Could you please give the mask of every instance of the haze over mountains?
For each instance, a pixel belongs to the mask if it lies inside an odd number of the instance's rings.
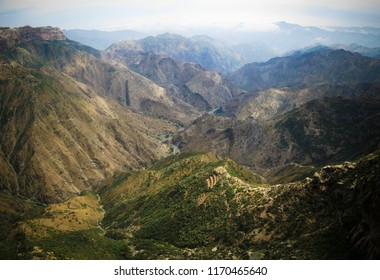
[[[104,51],[70,40],[74,33],[50,27],[36,28],[0,28],[0,142],[1,258],[83,259],[92,258],[150,258],[154,259],[213,258],[217,259],[268,258],[305,259],[376,258],[380,257],[378,176],[380,140],[380,61],[375,53],[380,44],[379,29],[359,28],[329,30],[280,22],[273,33],[244,34],[237,32],[221,41],[207,36],[186,37],[169,33],[132,40],[143,35],[135,33],[100,33],[75,31],[78,40],[98,47],[116,38]],[[313,44],[322,42],[333,47]]]
[[[290,51],[318,44],[330,46],[338,44],[340,48],[347,48],[354,43],[358,45],[354,50],[359,53],[368,54],[376,52],[373,48],[379,47],[380,41],[380,33],[378,28],[348,28],[303,26],[284,22],[273,23],[273,28],[267,31],[247,31],[243,28],[236,28],[232,30],[220,28],[214,28],[210,30],[196,30],[182,31],[181,35],[169,34],[153,34],[149,36],[128,30],[109,32],[78,30],[63,30],[68,38],[99,49],[106,49],[116,42],[129,41],[124,43],[124,47],[128,46],[133,50],[148,51],[157,54],[164,54],[179,60],[195,62],[206,68],[226,72],[231,72],[247,63],[254,62],[263,62],[275,56],[283,55]],[[175,49],[175,45],[182,45],[182,50]],[[210,34],[205,36],[200,34]]]

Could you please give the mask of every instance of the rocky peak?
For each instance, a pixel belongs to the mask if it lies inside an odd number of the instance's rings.
[[[46,41],[53,40],[67,40],[63,33],[59,28],[50,26],[44,27],[36,27],[36,28],[29,26],[23,26],[25,27],[12,28],[4,27],[0,28],[0,47],[11,47],[19,43],[28,41],[37,40],[42,40]]]

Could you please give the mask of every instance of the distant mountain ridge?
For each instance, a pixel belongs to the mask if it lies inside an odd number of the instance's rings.
[[[213,40],[204,40],[203,36],[201,40],[193,39],[174,34],[166,33],[154,37],[152,36],[142,39],[134,41],[124,41],[115,43],[106,50],[116,52],[136,53],[140,52],[156,54],[157,55],[165,55],[180,61],[193,62],[201,65],[205,68],[211,70],[215,70],[223,72],[230,71],[231,69],[235,69],[241,65],[239,57],[227,48],[215,44]]]
[[[370,48],[353,43],[353,44],[348,45],[342,44],[336,44],[328,46],[321,44],[316,44],[312,46],[308,46],[302,49],[292,51],[283,55],[284,56],[289,56],[297,54],[301,54],[314,51],[318,49],[320,50],[325,49],[329,49],[337,50],[342,49],[353,53],[357,53],[364,56],[376,58],[379,58],[380,54],[380,48]]]
[[[201,112],[205,112],[217,107],[236,96],[238,92],[236,88],[220,74],[214,71],[209,71],[194,63],[176,61],[170,57],[148,53],[136,53],[131,55],[128,51],[124,52],[120,50],[114,52],[109,50],[105,55],[113,61],[116,61],[125,65],[134,71],[152,80],[161,86],[167,89],[168,93],[178,98],[194,107]]]
[[[138,39],[142,38],[146,36],[144,33],[131,30],[109,31],[90,30],[74,29],[70,29],[66,30],[63,30],[63,32],[67,38],[72,39],[70,40],[81,42],[81,43],[92,47],[101,50],[103,50],[111,46],[114,42],[130,39]]]
[[[332,48],[339,49],[343,49],[352,52],[360,53],[360,54],[365,56],[372,57],[380,58],[380,47],[370,48],[356,44],[354,43],[355,44],[345,45],[339,44],[329,46]]]
[[[234,44],[238,45],[261,45],[257,52],[266,51],[270,51],[270,56],[257,54],[249,57],[256,59],[251,59],[245,63],[264,61],[276,55],[281,55],[292,50],[297,49],[316,44],[332,45],[337,44],[351,45],[355,43],[366,47],[373,48],[380,46],[380,29],[368,27],[328,27],[304,26],[297,24],[282,21],[273,23],[271,27],[267,30],[252,30],[252,27],[242,23],[241,25],[230,28],[214,27],[211,29],[188,29],[168,31],[172,33],[178,33],[182,36],[191,37],[196,40],[212,42],[205,37],[211,37],[215,40],[233,47]],[[140,32],[128,30],[124,30],[108,32],[93,30],[64,30],[70,39],[76,40],[82,43],[86,43],[93,47],[97,48],[97,40],[105,41],[117,34],[112,43],[125,40],[142,38],[153,34],[142,35],[140,38],[132,38],[130,34],[136,34],[140,37]],[[96,38],[94,44],[87,38]],[[208,34],[207,35],[194,36],[194,34]],[[77,37],[70,38],[71,33]],[[125,32],[125,36],[121,35]]]
[[[262,37],[258,33],[258,40],[262,40],[272,44],[277,47],[281,48],[285,51],[287,51],[300,48],[318,43],[327,45],[338,44],[344,44],[349,45],[354,43],[372,48],[380,46],[380,28],[361,27],[356,28],[344,27],[327,27],[305,26],[282,21],[275,23],[277,30],[274,30],[272,34],[263,32]],[[275,33],[277,36],[273,36]]]
[[[335,50],[322,46],[318,46],[303,52],[298,51],[289,56],[274,58],[264,63],[252,63],[244,66],[230,75],[229,77],[235,84],[240,86],[243,90],[250,91],[272,87],[290,87],[306,85],[329,84],[337,85],[365,83],[376,83],[380,82],[380,60],[366,57],[343,50]]]

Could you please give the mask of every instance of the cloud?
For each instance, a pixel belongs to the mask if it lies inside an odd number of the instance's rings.
[[[1,0],[0,5],[5,9],[31,9],[35,11],[48,12],[52,11],[65,10],[82,9],[86,8],[107,7],[115,7],[113,8],[121,7],[134,9],[139,8],[148,8],[150,9],[160,7],[168,7],[173,5],[178,1],[172,0],[158,0],[154,1],[148,0],[126,0],[128,1],[120,0],[53,0],[27,0],[29,1],[21,0]]]
[[[12,22],[22,24],[29,24],[33,25],[40,24],[57,25],[65,28],[75,26],[81,28],[135,28],[142,27],[149,28],[169,26],[235,26],[243,22],[243,28],[269,27],[270,23],[282,20],[305,25],[354,25],[359,24],[380,25],[374,18],[379,17],[380,5],[379,0],[367,0],[357,1],[337,0],[333,1],[329,0],[308,1],[300,0],[267,0],[263,1],[245,0],[191,0],[187,1],[173,0],[51,0],[0,0],[0,25],[8,25],[5,19],[10,20],[6,12],[16,15],[15,11],[20,11],[20,16],[12,18]],[[372,15],[366,20],[367,15]]]
[[[337,0],[333,1],[329,0],[307,1],[301,0],[267,0],[263,1],[243,0],[191,0],[187,1],[171,0],[63,0],[52,0],[48,1],[44,0],[0,0],[0,6],[4,9],[21,9],[28,8],[41,11],[64,10],[81,8],[104,7],[121,7],[133,9],[152,9],[160,7],[173,8],[179,10],[186,10],[190,9],[199,11],[206,10],[209,12],[217,11],[228,12],[244,11],[248,10],[265,11],[267,12],[283,10],[287,11],[292,10],[297,10],[305,8],[318,8],[347,10],[366,11],[375,9],[380,7],[379,0],[365,0],[357,1]]]

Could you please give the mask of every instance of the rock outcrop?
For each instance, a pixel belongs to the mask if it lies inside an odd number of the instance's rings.
[[[24,42],[36,40],[50,41],[53,40],[66,40],[66,37],[60,29],[56,27],[40,27],[34,28],[30,26],[26,26],[22,27],[16,28],[11,29],[6,27],[0,28],[0,45],[2,48],[11,47],[17,44]]]

